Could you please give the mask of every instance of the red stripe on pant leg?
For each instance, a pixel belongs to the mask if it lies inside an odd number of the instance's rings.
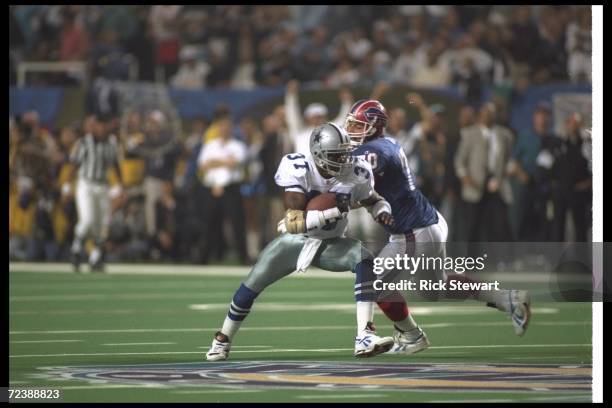
[[[385,301],[377,302],[378,305],[383,312],[390,320],[395,322],[402,321],[408,317],[409,313],[406,302],[402,299],[401,301]]]

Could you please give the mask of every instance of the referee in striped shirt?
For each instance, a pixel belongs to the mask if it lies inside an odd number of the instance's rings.
[[[108,226],[110,221],[111,193],[107,176],[107,172],[111,167],[115,168],[120,185],[113,192],[113,196],[122,194],[122,178],[118,160],[118,145],[117,138],[109,133],[109,116],[95,115],[86,120],[85,127],[86,135],[76,143],[70,157],[73,167],[69,176],[68,180],[72,180],[78,168],[78,179],[76,185],[75,197],[78,216],[78,222],[75,227],[73,243],[71,249],[71,261],[75,271],[79,271],[82,255],[84,242],[90,237],[94,239],[95,247],[88,258],[92,271],[104,271],[104,246],[108,233]],[[65,183],[62,190],[64,194],[70,194],[70,183]]]

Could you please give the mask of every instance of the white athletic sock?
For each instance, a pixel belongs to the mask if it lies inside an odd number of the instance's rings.
[[[358,334],[366,328],[367,323],[373,321],[374,309],[374,301],[357,301],[356,304],[357,331]]]
[[[418,327],[411,314],[408,314],[408,315],[405,319],[401,321],[397,321],[393,322],[395,327],[399,329],[403,332],[408,332]]]
[[[477,293],[476,299],[484,302],[491,303],[495,305],[498,310],[508,312],[510,311],[510,290],[482,290]]]
[[[226,315],[221,332],[227,336],[228,336],[230,342],[231,342],[235,334],[236,334],[240,327],[243,321],[239,321],[233,320],[227,316]]]

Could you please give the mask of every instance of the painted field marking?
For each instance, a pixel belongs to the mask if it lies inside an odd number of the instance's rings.
[[[253,311],[278,311],[282,312],[289,311],[346,311],[355,312],[355,303],[339,304],[305,304],[274,302],[262,302],[254,306]],[[414,313],[422,316],[431,315],[482,314],[480,313],[491,314],[496,312],[490,308],[486,308],[481,305],[473,306],[440,306],[430,307],[416,306],[410,308]],[[228,310],[228,303],[209,303],[207,304],[191,304],[188,309],[205,311],[212,310]],[[533,314],[555,314],[559,312],[559,308],[541,307],[532,309]]]
[[[10,341],[10,343],[24,344],[29,343],[62,343],[79,342],[83,342],[84,340],[71,339],[69,340],[26,340],[14,341]]]
[[[231,389],[229,390],[204,390],[182,391],[173,391],[172,394],[217,394],[232,393],[230,394],[237,393],[252,393],[261,392],[264,390],[255,389],[251,390],[239,389]]]
[[[282,375],[270,375],[259,373],[233,373],[227,375],[228,378],[242,380],[263,381],[274,380],[281,381],[285,383],[320,383],[343,384],[357,385],[368,384],[395,386],[420,387],[461,388],[465,388],[477,386],[484,389],[496,388],[520,389],[525,388],[525,384],[511,381],[505,382],[469,381],[455,380],[404,378],[358,378],[342,376],[314,376],[310,377],[306,376],[288,374]],[[582,389],[590,386],[590,384],[556,383],[550,383],[544,382],[529,384],[533,387],[538,387],[556,389]]]
[[[75,330],[52,330],[10,331],[9,335],[51,334],[91,334],[114,333],[149,333],[166,332],[170,333],[189,332],[205,332],[218,330],[218,327],[210,328],[184,328],[166,329],[162,328],[154,329],[97,329]],[[241,331],[289,331],[312,330],[341,330],[354,329],[353,325],[335,325],[333,326],[280,326],[258,327],[247,327],[241,328]],[[509,322],[486,322],[456,323],[443,322],[439,323],[424,324],[422,327],[426,329],[434,328],[480,326],[486,327],[503,326],[509,326]],[[562,322],[538,322],[538,325],[547,326],[570,326],[584,324],[586,323],[582,321],[566,321]]]
[[[386,394],[336,394],[332,395],[299,395],[295,398],[304,399],[335,399],[358,398],[371,398],[384,397]]]
[[[9,358],[48,357],[92,356],[107,356],[130,355],[162,355],[185,354],[201,354],[201,351],[169,351],[161,352],[131,352],[109,353],[73,353],[51,354],[10,355]],[[591,347],[591,344],[588,343],[584,344],[554,344],[550,345],[542,344],[512,345],[489,345],[477,346],[473,345],[463,346],[436,346],[428,348],[430,349],[457,349],[480,348],[532,348],[567,347]],[[293,349],[254,350],[237,350],[232,353],[267,353],[302,352],[306,353],[313,352],[324,353],[340,351],[353,351],[353,348],[307,349],[295,348]]]
[[[132,346],[151,345],[173,345],[178,343],[172,342],[141,342],[139,343],[105,343],[100,345],[107,346]]]
[[[94,385],[72,386],[59,386],[57,387],[63,390],[71,390],[94,389],[101,389],[122,388],[165,388],[165,385],[151,384],[108,384],[110,385],[101,384],[99,385]]]
[[[109,275],[141,275],[204,276],[227,277],[244,277],[249,273],[251,266],[205,266],[150,264],[121,264],[109,263],[105,273]],[[69,263],[41,263],[11,262],[9,266],[9,273],[29,273],[44,272],[64,274],[70,275],[74,273]],[[545,283],[550,282],[551,272],[543,273],[539,270],[539,273],[519,272],[497,273],[496,279],[504,282]],[[347,279],[354,280],[354,275],[348,271],[344,272],[331,272],[312,267],[305,274],[293,273],[287,276],[290,278],[299,279],[321,278],[326,279]]]
[[[456,399],[454,400],[429,400],[424,402],[429,403],[498,403],[513,402],[517,402],[517,400],[507,399],[487,399],[475,400],[477,399],[471,400],[467,399],[463,400]]]

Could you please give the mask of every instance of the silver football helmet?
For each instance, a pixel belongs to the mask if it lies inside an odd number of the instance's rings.
[[[339,175],[342,171],[350,166],[354,159],[350,152],[354,149],[351,145],[349,136],[344,129],[333,123],[324,123],[313,130],[310,139],[310,150],[314,161],[317,166],[333,176]]]

